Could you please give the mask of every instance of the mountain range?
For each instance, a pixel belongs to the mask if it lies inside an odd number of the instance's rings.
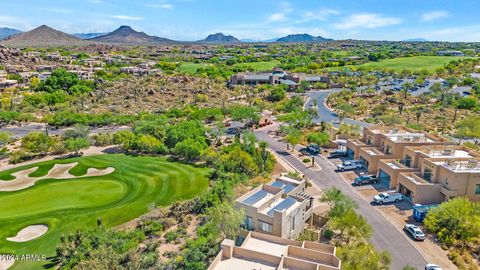
[[[283,43],[315,43],[326,42],[335,41],[332,39],[330,39],[319,36],[316,37],[305,33],[306,34],[293,34],[277,39],[276,42]]]
[[[7,38],[14,35],[22,33],[22,31],[15,29],[4,27],[0,27],[0,40]]]
[[[0,45],[15,47],[38,47],[61,46],[73,46],[84,45],[88,43],[79,38],[51,28],[45,25],[43,25],[32,30],[11,36],[5,39],[0,41]]]
[[[202,40],[198,42],[209,43],[240,43],[241,41],[233,36],[229,35],[225,35],[222,33],[215,33],[217,34],[212,34],[203,40]]]
[[[169,39],[153,36],[148,35],[143,32],[138,32],[134,30],[129,26],[120,26],[120,27],[114,31],[108,34],[95,37],[87,40],[97,42],[106,43],[129,44],[143,44],[164,43],[171,43],[176,42]]]
[[[76,34],[72,34],[72,35],[81,39],[90,39],[101,36],[108,34],[109,33],[74,33]]]

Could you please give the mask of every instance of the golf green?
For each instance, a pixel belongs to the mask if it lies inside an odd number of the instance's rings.
[[[170,162],[161,157],[131,156],[118,154],[114,155],[103,155],[50,161],[19,167],[6,171],[0,172],[0,179],[14,180],[10,174],[35,167],[40,168],[28,176],[33,177],[46,177],[55,164],[79,163],[67,172],[75,176],[86,175],[89,168],[102,169],[113,167],[114,171],[106,175],[67,179],[50,179],[46,178],[36,182],[35,186],[12,192],[0,192],[0,254],[10,254],[25,255],[30,254],[51,256],[55,255],[55,248],[61,235],[81,229],[97,226],[97,220],[101,220],[104,225],[110,227],[124,223],[147,212],[156,206],[167,206],[174,202],[192,198],[200,194],[207,189],[209,169],[195,167],[178,163]],[[39,238],[27,242],[19,243],[7,241],[6,238],[14,236],[23,228],[37,224],[46,224],[49,228],[48,232]],[[51,262],[37,262],[19,261],[11,269],[42,269]]]

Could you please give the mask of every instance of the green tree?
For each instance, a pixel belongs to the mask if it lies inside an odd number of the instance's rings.
[[[167,152],[167,149],[163,142],[159,140],[155,137],[151,135],[147,134],[141,134],[136,136],[134,143],[134,148],[139,151],[145,153],[163,154]]]
[[[480,237],[480,204],[477,202],[473,202],[466,198],[454,198],[429,211],[428,215],[424,221],[425,227],[431,232],[436,233],[441,242],[450,246],[459,243],[467,243],[476,238]]]
[[[0,147],[2,147],[11,141],[12,138],[10,133],[8,132],[0,131]]]
[[[312,132],[307,135],[307,142],[316,144],[320,146],[324,146],[329,144],[330,142],[330,135],[326,132]]]
[[[70,152],[78,153],[81,150],[90,147],[90,143],[88,139],[86,138],[82,138],[78,137],[80,138],[69,138],[64,141],[64,143],[65,149],[69,151]]]
[[[232,149],[228,154],[224,155],[220,158],[220,166],[224,168],[226,171],[248,175],[250,177],[257,176],[259,169],[252,156],[247,153],[237,146]]]
[[[26,151],[29,152],[37,154],[44,154],[48,153],[51,148],[54,144],[54,140],[43,132],[42,132],[35,131],[30,133],[21,139],[22,148]]]
[[[347,103],[342,103],[338,105],[334,108],[337,109],[339,111],[339,115],[338,116],[341,123],[347,116],[352,115],[355,111],[354,107],[351,105]]]
[[[269,95],[269,99],[273,102],[277,102],[283,100],[286,96],[286,87],[283,85],[279,85],[272,88]]]
[[[204,151],[207,147],[206,143],[197,141],[197,140],[190,138],[189,138],[185,140],[177,143],[174,148],[172,153],[178,157],[191,161],[197,159],[202,155],[203,149]]]
[[[129,130],[124,130],[126,131],[120,131],[116,132],[113,136],[113,143],[117,145],[120,145],[124,150],[129,151],[133,149],[135,143],[136,137],[136,136],[133,132]]]
[[[458,122],[456,126],[457,130],[456,135],[457,136],[461,138],[469,138],[474,140],[477,145],[480,138],[480,116],[476,115],[471,115]]]
[[[342,261],[342,270],[361,270],[365,269],[372,270],[388,270],[391,262],[391,258],[389,254],[385,251],[381,252],[377,252],[371,244],[367,243],[359,243],[353,242],[343,246],[338,247],[337,251],[337,255]]]
[[[228,202],[223,202],[223,203],[209,208],[207,212],[207,216],[209,220],[213,225],[221,236],[221,238],[235,239],[239,235],[240,229],[240,225],[244,222],[245,214],[243,209],[237,209],[233,207],[232,203]]]
[[[294,128],[292,127],[288,129],[288,132],[285,138],[285,140],[287,143],[287,149],[289,149],[289,145],[293,146],[292,147],[292,151],[295,149],[295,145],[299,143],[301,139],[302,133],[300,129]]]

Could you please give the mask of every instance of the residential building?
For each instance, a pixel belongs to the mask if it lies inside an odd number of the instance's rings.
[[[335,254],[337,249],[333,246],[316,242],[288,240],[273,236],[256,232],[248,232],[240,246],[236,246],[234,240],[225,239],[221,245],[221,250],[208,269],[209,270],[273,270],[284,269],[307,270],[336,270],[341,269],[341,261]]]
[[[464,196],[475,201],[480,200],[480,153],[466,147],[454,145],[445,139],[432,135],[401,127],[381,127],[376,126],[364,128],[362,139],[347,139],[347,151],[350,157],[362,161],[370,174],[376,174],[382,182],[391,188],[396,188],[406,199],[414,204],[436,204],[455,197]]]
[[[3,90],[7,88],[12,88],[17,87],[17,80],[11,80],[7,79],[8,77],[7,73],[5,71],[1,70],[0,71],[0,90]]]
[[[301,82],[305,81],[311,84],[319,82],[324,83],[330,83],[330,80],[328,76],[320,75],[310,75],[302,73],[288,73],[283,70],[279,68],[275,68],[274,70],[265,72],[245,72],[236,74],[231,77],[229,82],[229,86],[244,85],[248,85],[252,86],[256,85],[263,84],[277,85],[282,84],[286,85],[290,88],[295,88],[300,86]]]
[[[312,203],[313,199],[309,195],[305,194],[306,184],[306,180],[293,178],[284,176],[281,176],[271,183],[267,185],[261,185],[240,197],[236,201],[236,207],[244,209],[246,215],[244,225],[245,229],[253,231],[258,231],[280,237],[285,238],[296,238],[304,229],[305,222],[312,216]]]
[[[439,203],[455,197],[466,197],[474,201],[480,201],[480,153],[462,146],[418,146],[416,147],[407,147],[401,162],[403,166],[412,169],[409,171],[404,171],[397,174],[398,189],[406,198],[415,204],[430,204]]]
[[[459,56],[461,57],[466,55],[463,52],[454,50],[447,50],[445,51],[438,51],[437,54],[439,56]]]
[[[452,144],[448,140],[429,134],[403,127],[394,127],[372,126],[363,129],[363,135],[361,139],[347,139],[347,152],[350,157],[354,159],[363,161],[368,173],[373,174],[379,172],[379,176],[384,183],[391,187],[397,187],[397,182],[393,181],[391,176],[387,174],[382,170],[379,171],[380,160],[385,159],[402,159],[405,146],[430,145],[439,145]]]

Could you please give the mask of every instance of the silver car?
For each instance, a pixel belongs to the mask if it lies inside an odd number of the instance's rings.
[[[414,239],[418,241],[424,241],[425,239],[425,235],[421,229],[417,226],[413,224],[406,224],[404,228],[413,238]]]

